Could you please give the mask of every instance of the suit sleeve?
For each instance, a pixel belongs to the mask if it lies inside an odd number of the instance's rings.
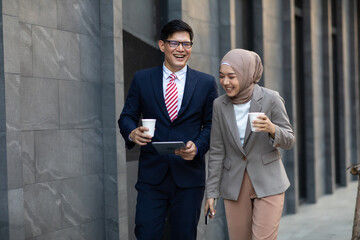
[[[214,106],[212,118],[212,125],[210,143],[209,157],[208,166],[208,177],[206,183],[206,198],[219,198],[220,194],[220,180],[222,176],[223,163],[225,156],[225,148],[219,121],[219,112],[218,107],[215,102]]]
[[[140,97],[139,90],[137,82],[137,75],[136,73],[133,79],[126,99],[125,104],[119,119],[118,122],[119,128],[122,135],[125,141],[126,146],[129,150],[135,146],[135,143],[129,140],[129,136],[132,130],[133,130],[138,127],[138,122],[141,114],[141,110]]]
[[[290,149],[294,146],[295,142],[295,138],[293,130],[291,125],[289,121],[288,115],[286,111],[284,100],[278,93],[276,93],[273,98],[272,105],[272,113],[271,120],[275,126],[276,127],[275,132],[275,138],[272,145],[275,147],[279,147],[283,149]]]
[[[216,97],[218,96],[217,91],[217,86],[214,77],[212,77],[210,81],[211,85],[208,92],[203,94],[207,94],[207,98],[206,103],[203,109],[203,114],[202,129],[199,135],[194,141],[194,142],[197,147],[198,151],[197,155],[199,159],[203,159],[205,155],[209,148],[210,136],[211,127],[212,123],[212,119],[213,103]]]

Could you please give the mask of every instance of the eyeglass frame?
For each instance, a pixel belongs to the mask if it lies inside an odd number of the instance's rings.
[[[187,50],[192,48],[193,44],[193,42],[191,41],[187,41],[183,42],[174,40],[163,40],[164,42],[168,42],[170,47],[172,48],[176,48],[180,46],[180,44],[182,45],[184,49],[188,49]],[[189,47],[185,47],[184,44],[184,43],[186,44],[190,44],[190,46]],[[174,44],[177,43],[177,45],[176,46],[172,46],[172,44]]]

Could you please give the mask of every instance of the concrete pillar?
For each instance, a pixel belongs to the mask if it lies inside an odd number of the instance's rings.
[[[356,123],[357,127],[356,131],[357,141],[357,161],[359,164],[360,158],[360,106],[360,74],[359,69],[360,65],[359,42],[359,34],[360,26],[359,22],[360,14],[360,4],[356,1],[354,1],[354,37],[355,41],[354,42],[355,56],[354,61],[355,59],[355,95],[356,115]]]
[[[210,0],[212,1],[204,0],[195,1],[187,0],[182,0],[182,19],[192,27],[194,32],[194,44],[192,50],[192,54],[189,62],[189,66],[197,70],[213,75],[218,80],[219,61],[220,63],[219,54],[219,38],[214,36],[219,36],[221,29],[219,29],[219,6],[217,0]],[[203,9],[200,12],[199,9]]]
[[[218,15],[219,19],[219,27],[220,31],[219,40],[219,56],[220,58],[226,54],[231,48],[231,33],[230,6],[230,1],[232,0],[221,1],[223,0],[218,0],[219,11]]]
[[[348,166],[352,163],[355,151],[354,146],[353,130],[352,126],[355,119],[350,119],[355,116],[352,111],[353,102],[352,97],[352,77],[352,56],[353,50],[351,40],[350,19],[350,10],[350,0],[341,1],[341,24],[342,44],[341,48],[342,52],[342,57],[341,59],[343,63],[342,68],[342,76],[343,84],[342,93],[344,104],[343,117],[344,139],[345,145],[344,147],[346,150],[342,164],[345,172],[345,176],[343,176],[341,184],[342,185],[346,186],[350,178],[349,174],[345,170]]]
[[[316,195],[316,185],[315,152],[314,146],[315,142],[314,127],[314,121],[313,116],[314,112],[314,108],[313,104],[315,99],[314,98],[313,86],[312,71],[313,58],[312,57],[312,45],[311,36],[312,32],[311,23],[311,9],[310,2],[310,0],[303,1],[302,17],[303,21],[303,33],[304,57],[303,61],[304,71],[303,76],[304,86],[304,90],[301,94],[303,99],[304,111],[302,114],[304,114],[304,129],[301,129],[305,135],[305,151],[304,158],[298,161],[306,161],[306,195],[308,203],[315,203],[317,198]]]
[[[348,146],[348,142],[345,125],[346,120],[345,111],[345,81],[344,76],[345,68],[343,47],[344,43],[343,20],[344,16],[343,7],[342,1],[337,1],[335,6],[336,20],[336,31],[337,41],[334,47],[337,53],[332,53],[337,55],[337,62],[333,63],[334,72],[337,76],[336,77],[337,81],[335,90],[338,96],[339,100],[334,107],[337,109],[337,120],[338,126],[336,127],[338,132],[335,138],[339,141],[335,144],[337,145],[338,154],[336,155],[337,167],[336,165],[337,177],[337,183],[341,186],[346,186],[348,181],[348,174],[346,170],[348,160],[348,152],[345,146]]]
[[[125,144],[118,127],[117,121],[124,104],[124,93],[125,89],[124,84],[124,69],[123,46],[123,15],[124,11],[122,7],[122,0],[113,0],[113,7],[114,14],[113,21],[113,29],[114,33],[113,37],[114,47],[114,60],[112,64],[114,65],[114,74],[115,96],[114,109],[116,114],[111,116],[111,123],[115,123],[116,139],[116,143],[117,174],[117,192],[118,200],[115,204],[118,208],[119,239],[128,239],[129,234],[129,230],[128,226],[129,222],[128,218],[127,191],[127,178],[126,163]],[[105,96],[105,92],[103,96]]]
[[[331,20],[331,4],[330,0],[323,0],[322,3],[323,15],[322,20],[323,38],[322,36],[323,56],[322,54],[323,62],[323,79],[324,83],[323,87],[324,109],[323,116],[324,138],[324,157],[326,162],[325,167],[325,171],[324,175],[325,179],[325,194],[332,194],[336,187],[335,182],[335,150],[334,115],[334,105],[332,104],[333,98],[333,83],[332,66],[333,62],[332,41],[331,35],[332,31]]]
[[[355,2],[354,0],[345,1],[346,5],[346,15],[345,22],[347,39],[347,50],[346,48],[348,63],[348,81],[347,94],[344,96],[347,96],[349,116],[346,120],[349,120],[348,124],[349,138],[349,164],[357,164],[358,160],[357,151],[357,127],[358,121],[356,114],[356,108],[357,104],[355,103],[356,99],[356,77],[355,70],[356,72],[355,53],[356,53],[355,49],[355,20],[354,16]]]
[[[313,121],[314,127],[313,132],[314,140],[314,162],[312,163],[314,166],[314,176],[316,187],[314,191],[315,197],[316,199],[325,194],[325,185],[326,173],[325,169],[327,164],[324,152],[327,147],[325,144],[325,132],[329,130],[324,127],[324,123],[323,123],[325,111],[324,92],[324,80],[323,57],[323,33],[322,31],[323,27],[322,23],[323,15],[323,8],[322,1],[310,1],[310,28],[311,34],[310,38],[311,42],[311,79],[312,89]]]
[[[168,0],[168,21],[170,21],[174,19],[183,19],[183,0]]]
[[[252,49],[250,49],[254,51],[261,57],[259,58],[264,59],[264,39],[263,18],[263,14],[262,10],[263,6],[263,0],[253,0],[255,1],[250,1],[250,3],[252,11],[251,18],[250,22],[252,22]],[[259,85],[264,86],[264,77],[263,75],[259,82]]]
[[[8,198],[7,181],[8,175],[7,177],[6,144],[6,120],[5,97],[5,89],[4,66],[3,31],[0,27],[0,239],[9,239],[9,217]],[[2,13],[0,16],[0,26],[3,26]],[[0,4],[0,12],[2,12],[2,4]]]
[[[296,110],[296,100],[295,79],[294,75],[295,73],[295,56],[294,58],[295,50],[294,48],[295,44],[295,40],[294,3],[291,1],[282,1],[282,41],[283,55],[282,62],[283,68],[282,72],[283,78],[282,85],[283,85],[281,94],[285,101],[288,115],[293,128],[295,127]],[[294,149],[283,151],[283,160],[291,185],[287,191],[285,197],[284,213],[296,213],[298,206],[298,186],[297,169],[296,147]]]
[[[119,131],[117,121],[124,103],[124,89],[123,56],[123,19],[122,0],[113,0],[109,1],[100,1],[101,19],[101,66],[102,86],[102,105],[104,156],[104,192],[105,210],[104,214],[105,218],[105,239],[129,239],[129,233],[128,228],[127,179],[125,145]]]

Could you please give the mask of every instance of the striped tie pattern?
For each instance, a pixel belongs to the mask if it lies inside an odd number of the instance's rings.
[[[178,92],[177,87],[175,83],[176,76],[173,72],[169,77],[170,79],[169,83],[167,85],[165,96],[165,103],[171,122],[175,120],[177,116],[178,98]]]

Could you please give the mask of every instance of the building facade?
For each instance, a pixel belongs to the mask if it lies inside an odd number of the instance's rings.
[[[136,197],[135,185],[137,174],[139,149],[126,150],[117,124],[133,75],[137,70],[162,64],[164,58],[156,46],[161,26],[171,19],[182,19],[192,26],[195,34],[190,67],[214,75],[217,80],[219,63],[224,53],[233,48],[243,48],[256,51],[263,59],[264,73],[260,85],[276,90],[284,97],[287,110],[296,135],[296,148],[283,152],[283,159],[291,184],[286,194],[284,214],[295,214],[302,203],[316,203],[321,196],[332,193],[353,180],[345,168],[358,162],[360,155],[360,113],[359,42],[360,4],[355,0],[148,0],[0,0],[0,173],[0,239],[22,240],[67,239],[135,239],[133,232]],[[210,223],[209,227],[204,226],[203,215],[198,227],[198,239],[226,239],[226,225],[223,215]],[[223,93],[219,85],[219,94]]]

